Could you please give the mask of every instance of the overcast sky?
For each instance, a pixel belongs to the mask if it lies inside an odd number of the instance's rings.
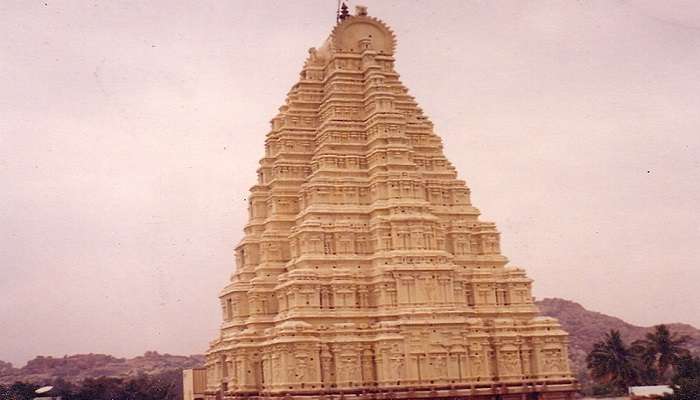
[[[5,1],[0,2],[0,341],[0,359],[21,365],[33,356],[96,352],[129,357],[150,350],[183,354],[203,352],[216,333],[221,318],[217,296],[233,269],[233,251],[246,221],[246,200],[271,120],[297,78],[309,47],[320,45],[334,25],[336,1]],[[536,297],[562,297],[640,325],[679,321],[700,326],[700,213],[700,3],[696,1],[366,1],[370,14],[386,21],[398,36],[397,71],[443,137],[446,154],[472,189],[474,204],[502,230],[502,251],[533,278]]]

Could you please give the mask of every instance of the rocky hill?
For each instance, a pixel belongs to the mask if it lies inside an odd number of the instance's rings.
[[[169,371],[200,366],[204,363],[203,355],[181,356],[166,354],[160,354],[154,351],[148,351],[144,355],[128,359],[124,358],[116,358],[110,355],[98,354],[80,354],[55,358],[39,356],[29,361],[23,368],[14,368],[11,364],[0,361],[0,384],[10,384],[17,381],[40,384],[45,384],[60,379],[70,382],[76,383],[86,378],[94,378],[103,376],[124,378],[137,376],[141,374],[154,375]]]
[[[588,310],[579,304],[568,300],[553,298],[548,298],[535,302],[543,315],[550,316],[558,319],[563,327],[570,335],[570,357],[579,380],[585,384],[588,380],[586,374],[586,366],[585,359],[587,354],[592,348],[595,342],[600,341],[606,333],[613,329],[619,331],[627,343],[643,338],[645,334],[652,331],[654,327],[641,327],[630,324],[619,318]],[[690,336],[689,348],[693,353],[700,354],[700,331],[689,324],[674,323],[666,325],[671,332],[676,332],[681,335]]]

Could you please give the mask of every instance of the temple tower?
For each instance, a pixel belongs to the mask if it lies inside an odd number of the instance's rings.
[[[207,354],[208,398],[309,399],[438,398],[491,399],[569,399],[575,388],[567,357],[567,335],[553,318],[538,317],[531,295],[531,281],[520,268],[509,266],[499,247],[499,234],[494,224],[479,220],[479,211],[471,203],[469,190],[443,153],[441,140],[394,70],[395,36],[383,22],[367,15],[367,9],[359,6],[355,15],[343,15],[322,47],[310,49],[299,79],[271,123],[257,177],[249,197],[249,222],[244,228],[244,237],[235,249],[236,269],[220,295],[223,317],[220,336],[212,342]]]

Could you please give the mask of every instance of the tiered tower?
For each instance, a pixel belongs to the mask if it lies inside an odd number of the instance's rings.
[[[443,154],[441,140],[433,131],[433,126],[401,83],[394,69],[395,36],[383,22],[368,16],[365,8],[359,6],[355,15],[342,15],[329,38],[319,49],[311,49],[298,83],[293,86],[278,115],[272,120],[258,174],[258,183],[252,187],[249,199],[249,223],[244,227],[245,236],[235,250],[237,269],[220,295],[224,321],[219,338],[212,342],[207,357],[209,398],[310,399],[436,398],[569,399],[575,387],[567,359],[567,335],[553,318],[538,317],[530,292],[531,281],[520,268],[510,267],[499,249],[499,235],[494,223],[479,221],[479,211],[470,203],[470,191]]]

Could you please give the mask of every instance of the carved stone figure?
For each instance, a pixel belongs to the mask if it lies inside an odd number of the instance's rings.
[[[396,380],[403,380],[405,377],[405,360],[403,356],[399,355],[393,355],[391,358],[391,373]]]
[[[274,355],[272,359],[272,376],[273,382],[277,384],[281,382],[281,373],[282,367],[281,369],[280,359],[279,355]]]
[[[308,367],[307,359],[307,355],[302,353],[296,356],[296,381],[300,382],[304,382],[307,372]]]
[[[424,298],[427,302],[431,303],[433,302],[435,298],[435,294],[436,284],[434,278],[426,278],[423,283]]]
[[[483,363],[483,356],[478,353],[470,355],[470,367],[472,376],[477,377],[482,377],[485,373]]]
[[[544,360],[544,370],[547,372],[562,372],[561,363],[562,363],[561,352],[558,350],[543,350]]]
[[[519,358],[517,352],[513,351],[505,351],[502,355],[501,364],[503,371],[504,375],[514,375],[520,373],[520,363]]]
[[[350,356],[344,355],[346,356],[341,356],[338,365],[338,381],[343,382],[354,382],[357,378],[357,372],[356,357]]]
[[[445,379],[448,377],[447,366],[447,358],[444,356],[440,356],[436,358],[435,367],[435,375],[436,377]]]

